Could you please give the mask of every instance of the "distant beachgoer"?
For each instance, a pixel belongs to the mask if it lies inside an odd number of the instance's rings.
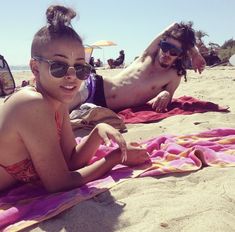
[[[94,57],[91,57],[89,63],[92,67],[95,67],[95,62]]]
[[[71,110],[82,104],[81,93],[85,96],[93,96],[85,100],[86,101],[115,110],[119,110],[130,107],[143,105],[147,103],[152,106],[152,108],[158,112],[164,112],[171,101],[175,91],[179,85],[183,75],[186,79],[186,69],[185,64],[189,56],[191,61],[191,65],[195,71],[202,72],[206,64],[204,59],[199,52],[195,44],[195,33],[190,23],[174,23],[156,37],[140,56],[139,56],[128,66],[115,76],[95,76],[91,79],[93,84],[94,88],[85,87],[78,92],[76,97],[70,107]]]
[[[103,64],[102,63],[100,59],[98,58],[96,62],[95,60],[95,67],[102,67]]]
[[[123,64],[123,63],[125,59],[125,55],[124,50],[122,50],[119,52],[119,56],[118,58],[114,60],[115,59],[111,59],[107,60],[108,63],[111,69],[115,68]]]
[[[71,9],[63,6],[55,5],[48,8],[46,12],[47,20],[47,25],[39,30],[35,35],[32,44],[30,66],[35,78],[35,87],[27,86],[10,96],[3,105],[0,114],[0,191],[11,187],[18,182],[26,183],[31,182],[43,185],[47,191],[54,192],[61,191],[77,187],[102,176],[114,166],[123,162],[124,165],[137,165],[149,160],[146,150],[135,144],[127,144],[121,134],[112,127],[107,124],[102,123],[96,126],[87,137],[77,145],[74,136],[70,123],[67,104],[71,102],[84,80],[90,75],[91,69],[90,65],[85,63],[85,51],[82,41],[80,37],[71,26],[71,19],[75,17],[76,13]],[[110,144],[110,140],[115,141],[120,147],[109,153],[106,157],[91,164],[88,163],[101,143]]]

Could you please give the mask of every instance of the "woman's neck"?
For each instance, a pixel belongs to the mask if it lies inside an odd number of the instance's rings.
[[[49,103],[54,109],[56,111],[59,109],[62,104],[62,103],[49,94],[40,84],[36,83],[35,88],[37,92],[41,93],[44,99],[49,102]]]

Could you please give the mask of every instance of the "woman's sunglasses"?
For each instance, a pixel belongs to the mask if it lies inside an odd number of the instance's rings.
[[[39,57],[36,56],[31,59],[48,63],[50,67],[49,66],[50,73],[53,77],[57,78],[61,78],[65,76],[66,76],[67,73],[69,68],[73,67],[75,70],[77,79],[84,80],[86,80],[89,76],[91,74],[92,68],[89,64],[75,64],[74,66],[70,66],[66,63],[60,61],[56,61],[45,59],[47,58]]]
[[[169,51],[169,54],[172,56],[180,56],[182,53],[183,52],[181,48],[179,48],[172,44],[168,42],[161,40],[159,45],[162,51],[165,53]]]

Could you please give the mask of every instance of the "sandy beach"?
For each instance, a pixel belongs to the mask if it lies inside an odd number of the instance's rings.
[[[115,186],[109,190],[99,195],[94,199],[84,201],[55,217],[24,231],[53,231],[106,232],[116,231],[127,232],[137,232],[141,231],[148,232],[163,231],[174,232],[178,231],[185,232],[196,232],[200,231],[219,232],[235,232],[235,168],[223,168],[207,167],[198,171],[181,174],[170,174],[158,177],[147,177],[131,179]],[[185,95],[190,96],[215,103],[221,106],[229,106],[230,113],[212,112],[180,116],[173,116],[156,123],[146,124],[135,124],[127,125],[129,131],[123,135],[129,141],[143,141],[164,134],[183,135],[195,133],[215,128],[235,128],[235,67],[228,67],[222,66],[220,67],[208,68],[200,75],[192,71],[188,71],[187,82],[182,81],[174,96],[179,97]],[[18,86],[22,80],[27,80],[31,78],[31,74],[28,72],[13,73]],[[97,74],[106,75],[113,75],[121,70],[99,70]],[[1,105],[4,99],[1,98]]]

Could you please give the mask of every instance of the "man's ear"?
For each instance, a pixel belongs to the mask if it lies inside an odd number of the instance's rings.
[[[36,78],[40,77],[39,76],[39,73],[37,61],[36,61],[33,59],[31,59],[30,62],[30,66],[31,70],[35,77]]]

